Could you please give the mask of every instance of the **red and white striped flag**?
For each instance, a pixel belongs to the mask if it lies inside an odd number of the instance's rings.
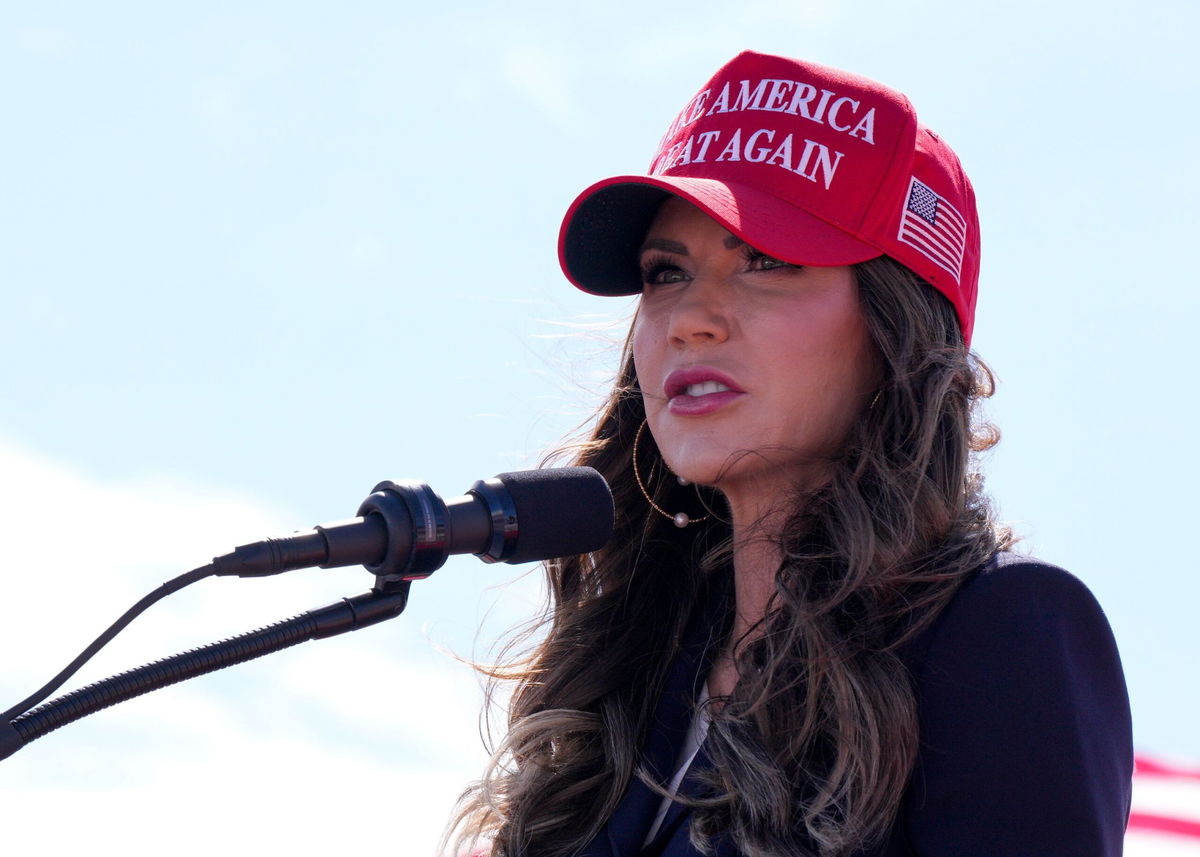
[[[906,204],[902,214],[898,238],[902,242],[911,246],[933,262],[951,273],[957,283],[960,279],[966,241],[967,222],[955,207],[925,184],[912,177]]]
[[[1125,857],[1200,857],[1200,767],[1188,767],[1141,755],[1135,758],[1132,807],[1125,843]]]

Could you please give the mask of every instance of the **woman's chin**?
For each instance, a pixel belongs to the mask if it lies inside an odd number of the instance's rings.
[[[753,477],[754,468],[746,466],[742,456],[733,456],[725,455],[708,460],[702,457],[694,457],[687,459],[677,467],[668,463],[672,471],[678,479],[684,482],[723,491]]]
[[[689,483],[711,487],[715,487],[728,470],[729,455],[716,455],[710,451],[689,446],[663,454],[665,462],[676,477]]]

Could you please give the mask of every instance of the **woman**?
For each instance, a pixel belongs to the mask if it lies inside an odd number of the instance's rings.
[[[551,596],[544,637],[528,657],[493,675],[514,682],[507,737],[486,777],[463,797],[458,832],[497,857],[564,855],[1087,855],[1119,855],[1128,805],[1132,757],[1127,696],[1111,631],[1090,593],[1065,571],[1009,552],[1013,537],[995,524],[968,458],[996,441],[991,426],[972,422],[973,405],[991,392],[991,374],[968,350],[975,307],[979,240],[973,192],[953,151],[921,125],[905,96],[871,81],[810,63],[744,52],[720,70],[670,125],[648,175],[611,178],[586,190],[568,212],[559,242],[567,277],[587,292],[642,295],[615,388],[574,461],[599,468],[613,486],[618,533],[604,551],[547,564]]]

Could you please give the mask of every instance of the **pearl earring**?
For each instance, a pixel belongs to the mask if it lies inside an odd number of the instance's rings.
[[[654,502],[646,488],[641,476],[638,463],[638,448],[643,432],[647,425],[647,421],[643,420],[635,435],[632,453],[632,462],[634,475],[639,488],[651,507],[662,516],[672,521],[677,528],[684,528],[693,523],[699,523],[708,519],[708,515],[694,520],[685,512],[671,514]],[[686,479],[680,476],[675,476],[680,485],[686,485],[690,484]]]

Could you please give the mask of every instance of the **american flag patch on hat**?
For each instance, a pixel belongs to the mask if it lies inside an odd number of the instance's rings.
[[[944,198],[914,177],[911,181],[906,203],[901,219],[898,240],[911,246],[934,263],[950,272],[957,282],[960,278],[966,240],[966,222],[962,215]]]

